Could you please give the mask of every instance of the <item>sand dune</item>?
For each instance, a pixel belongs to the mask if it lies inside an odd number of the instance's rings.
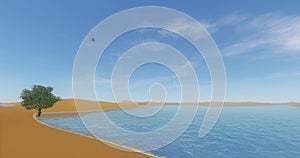
[[[94,139],[63,131],[43,125],[32,118],[35,111],[29,111],[19,105],[15,106],[7,107],[0,107],[0,158],[17,158],[21,157],[28,158],[69,158],[69,157],[76,158],[111,157],[151,157],[142,153],[121,151],[108,146],[102,142]],[[57,112],[62,111],[75,111],[74,102],[70,99],[61,101],[51,109],[47,109],[46,111],[53,111]],[[105,104],[105,108],[117,108],[116,104],[112,105],[112,103]]]

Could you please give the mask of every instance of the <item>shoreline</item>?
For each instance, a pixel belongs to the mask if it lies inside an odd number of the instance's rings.
[[[72,132],[64,129],[58,128],[54,126],[49,125],[39,120],[36,116],[37,113],[34,113],[33,115],[33,119],[39,123],[43,125],[54,129],[63,131],[65,132],[74,134],[91,139],[93,139],[104,143],[109,146],[118,149],[116,150],[121,150],[129,152],[133,152],[140,153],[147,155],[151,157],[156,157],[156,156],[149,153],[144,152],[130,147],[125,146],[111,142],[102,139],[98,139],[96,138],[91,136],[85,135],[78,133]],[[54,112],[56,113],[60,113],[65,114],[64,112]],[[75,113],[79,114],[76,112],[67,112],[70,113]],[[105,112],[103,111],[95,111],[98,112]],[[87,114],[90,113],[94,113],[92,112],[87,112]],[[76,117],[78,117],[77,115]]]
[[[1,128],[0,136],[0,157],[10,158],[21,157],[39,158],[68,157],[78,158],[87,157],[91,158],[102,157],[125,157],[123,158],[132,157],[154,157],[156,156],[131,148],[125,147],[112,143],[103,140],[99,140],[89,136],[87,136],[50,126],[40,122],[36,117],[34,111],[29,111],[19,105],[6,107],[0,107],[0,130]],[[58,111],[62,111],[74,114],[74,112],[67,112],[70,108],[67,101],[64,100],[59,103]],[[35,146],[35,151],[31,150],[32,146]],[[107,105],[107,109],[112,106]]]

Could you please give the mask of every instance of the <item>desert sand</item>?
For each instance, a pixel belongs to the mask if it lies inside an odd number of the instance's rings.
[[[29,111],[19,105],[8,107],[0,107],[0,158],[5,158],[68,158],[70,157],[75,158],[112,157],[152,157],[143,153],[124,151],[115,149],[98,140],[91,138],[78,135],[73,133],[67,132],[46,126],[40,123],[33,118],[34,110]],[[74,101],[71,99],[58,102],[53,108],[48,109],[42,112],[56,112],[75,111]],[[104,109],[116,109],[118,108],[117,104],[102,102]]]

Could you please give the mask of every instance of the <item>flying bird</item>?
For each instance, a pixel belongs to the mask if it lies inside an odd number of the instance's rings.
[[[92,38],[92,41],[95,42],[95,38]]]

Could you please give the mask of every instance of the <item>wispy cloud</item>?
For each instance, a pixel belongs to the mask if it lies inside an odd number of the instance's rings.
[[[232,13],[218,20],[214,21],[204,20],[200,20],[201,24],[209,31],[209,33],[213,34],[219,30],[225,27],[228,27],[237,25],[241,23],[249,18],[249,16],[240,13],[234,12],[236,13]]]
[[[181,18],[177,18],[179,19],[174,19],[166,25],[166,28],[176,31],[176,32],[184,34],[190,37],[195,40],[200,39],[198,38],[206,37],[203,35],[207,34],[202,30],[204,29],[199,29],[199,25],[197,25],[193,22],[187,19]],[[221,19],[215,21],[207,20],[199,20],[200,24],[211,34],[212,34],[218,31],[218,30],[228,26],[233,26],[239,23],[240,23],[248,18],[248,16],[240,14],[241,13],[233,13],[226,16]],[[164,30],[160,30],[159,33],[163,36],[170,36],[176,38],[180,37],[178,35]]]
[[[98,85],[110,85],[111,84],[111,80],[107,78],[99,77],[98,76],[96,80],[95,78],[95,84]]]
[[[284,78],[289,77],[300,77],[300,71],[296,71],[294,72],[282,72],[274,73],[267,78],[269,79]]]
[[[248,33],[245,35],[237,42],[227,46],[221,50],[227,56],[232,56],[241,54],[249,52],[257,48],[263,48],[269,50],[269,52],[278,53],[300,53],[300,16],[286,16],[276,13],[268,13],[252,18],[243,21],[235,27],[236,31],[240,33]]]
[[[266,75],[261,77],[253,76],[247,79],[252,81],[267,80],[277,79],[290,78],[299,78],[300,76],[300,71],[290,71],[286,72],[278,72],[267,74]]]
[[[151,38],[148,38],[144,39],[132,40],[131,45],[134,46],[142,43],[155,42],[159,42],[155,39]]]
[[[199,25],[198,25],[194,22],[184,18],[179,18],[177,19],[173,19],[171,22],[167,23],[165,27],[169,30],[172,30],[177,33],[186,35],[189,39],[190,38],[194,40],[197,40],[201,38],[206,37],[205,35],[206,33],[204,29],[203,31],[203,28],[199,28]],[[173,33],[169,33],[166,31],[160,31],[159,33],[164,36],[167,35],[169,35],[176,38],[176,37],[180,37],[179,36]],[[205,27],[203,24],[204,28],[206,28]]]
[[[228,15],[222,18],[215,21],[209,20],[199,20],[200,22],[208,31],[212,35],[221,30],[227,27],[231,27],[233,30],[238,42],[233,42],[230,44],[221,48],[221,52],[226,56],[233,56],[253,51],[254,49],[261,48],[267,50],[272,53],[300,53],[300,16],[287,15],[283,15],[278,13],[269,13],[260,15],[255,17],[251,17],[247,15],[236,12]],[[199,39],[203,34],[196,24],[194,24],[185,19],[175,19],[167,25],[167,27],[180,33],[183,33],[194,39]],[[175,38],[179,37],[178,35],[170,33],[167,31],[160,31],[161,36],[171,36]]]

